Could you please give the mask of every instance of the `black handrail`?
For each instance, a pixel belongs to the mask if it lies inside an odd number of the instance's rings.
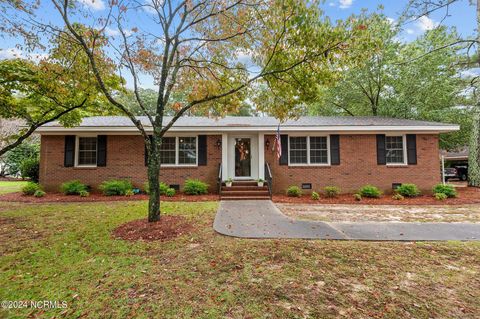
[[[222,165],[220,162],[218,170],[218,178],[217,183],[219,197],[220,195],[221,197],[222,180]]]
[[[270,167],[268,163],[266,161],[265,163],[265,168],[264,166],[265,174],[265,180],[267,184],[269,192],[270,199],[272,199],[272,187],[273,179]]]

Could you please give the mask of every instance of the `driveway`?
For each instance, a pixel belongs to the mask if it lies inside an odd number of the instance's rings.
[[[240,201],[221,201],[214,222],[213,228],[221,234],[235,237],[248,238],[334,239],[345,240],[406,241],[466,240],[480,240],[480,224],[470,223],[430,223],[378,222],[328,222],[297,220],[287,217],[269,200],[262,201],[254,200],[244,200]]]

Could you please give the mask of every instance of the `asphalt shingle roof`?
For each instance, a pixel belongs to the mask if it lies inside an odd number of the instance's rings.
[[[358,117],[342,116],[334,117],[312,116],[306,116],[296,119],[288,120],[280,125],[281,127],[324,126],[437,126],[443,126],[448,127],[453,126],[452,124],[433,122],[403,119],[380,117]],[[221,118],[195,117],[181,117],[174,125],[174,127],[233,127],[237,126],[248,127],[275,127],[280,123],[279,120],[273,117],[244,117],[228,116]],[[98,116],[84,118],[79,127],[134,127],[129,118],[124,116]],[[147,118],[139,115],[138,119],[146,126],[150,126]],[[44,125],[44,127],[62,127],[57,121]],[[171,117],[164,117],[165,124],[171,120]]]

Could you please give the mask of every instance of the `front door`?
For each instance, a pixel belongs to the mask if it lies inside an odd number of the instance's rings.
[[[235,138],[234,150],[235,154],[234,168],[235,172],[235,177],[243,177],[243,178],[252,176],[251,171],[252,165],[251,142],[251,138]]]

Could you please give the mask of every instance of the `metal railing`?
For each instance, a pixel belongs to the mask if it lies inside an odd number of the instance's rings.
[[[266,161],[265,164],[265,180],[267,184],[269,193],[270,199],[272,198],[272,187],[273,179],[270,167],[268,163]]]
[[[220,162],[218,170],[218,177],[217,181],[218,193],[220,197],[221,195],[222,183],[222,165]]]

